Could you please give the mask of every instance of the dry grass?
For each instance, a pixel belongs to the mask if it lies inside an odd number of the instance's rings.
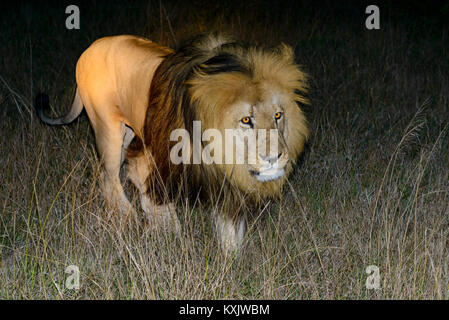
[[[0,102],[2,142],[0,146],[0,298],[51,299],[250,299],[367,299],[390,298],[411,299],[448,298],[449,154],[448,150],[449,86],[447,27],[425,17],[401,18],[400,11],[386,10],[380,32],[364,30],[364,7],[342,7],[340,11],[322,10],[310,3],[284,2],[281,7],[272,8],[271,2],[251,1],[247,4],[213,5],[205,1],[193,1],[197,9],[174,2],[135,3],[119,10],[118,3],[110,2],[81,7],[81,31],[69,31],[64,29],[64,8],[58,3],[41,8],[30,2],[2,12],[7,14],[1,19]],[[138,222],[131,223],[126,230],[118,231],[113,220],[106,219],[102,199],[98,192],[98,169],[92,133],[85,115],[68,127],[48,127],[39,122],[30,104],[36,90],[44,90],[52,96],[55,112],[59,114],[68,109],[74,88],[74,65],[79,54],[96,38],[108,34],[131,33],[145,35],[166,44],[173,44],[186,36],[211,29],[231,31],[245,40],[270,45],[285,41],[295,46],[297,59],[312,77],[311,99],[314,105],[306,110],[310,120],[313,136],[280,201],[268,204],[250,230],[241,256],[225,257],[219,252],[207,211],[190,204],[178,203],[183,232],[180,236],[146,233]],[[65,268],[72,264],[80,267],[81,285],[79,291],[64,289]],[[381,273],[381,289],[366,290],[367,265],[378,265]]]

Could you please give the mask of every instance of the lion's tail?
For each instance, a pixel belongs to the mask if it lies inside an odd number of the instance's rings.
[[[83,104],[77,88],[74,100],[72,104],[71,110],[65,115],[61,117],[57,118],[50,118],[44,114],[44,110],[49,108],[49,98],[47,94],[43,93],[38,94],[35,98],[34,102],[34,106],[40,119],[45,123],[51,125],[60,125],[69,124],[79,116],[83,109]]]

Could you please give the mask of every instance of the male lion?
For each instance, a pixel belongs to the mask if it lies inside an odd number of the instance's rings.
[[[241,45],[222,36],[209,34],[200,36],[175,51],[142,38],[128,35],[108,37],[97,40],[80,56],[76,68],[77,89],[71,111],[61,118],[51,119],[42,112],[48,105],[48,95],[37,95],[35,103],[39,117],[46,123],[56,125],[70,123],[80,114],[84,106],[94,131],[99,154],[104,166],[104,195],[110,205],[124,212],[134,212],[125,194],[119,178],[119,172],[124,159],[128,159],[128,176],[140,192],[142,208],[154,224],[173,222],[178,227],[173,201],[182,191],[184,196],[195,195],[199,190],[211,200],[219,238],[225,250],[238,248],[243,238],[247,214],[255,210],[262,201],[278,196],[308,137],[307,121],[297,103],[308,103],[302,94],[306,92],[306,76],[295,63],[292,49],[284,44],[271,50]],[[252,163],[234,164],[225,163],[175,164],[170,160],[170,150],[177,141],[171,141],[170,136],[175,129],[183,128],[194,137],[192,121],[201,121],[202,132],[213,127],[223,133],[227,129],[242,129],[238,132],[255,132],[259,129],[275,129],[279,134],[259,136],[269,145],[274,138],[278,147],[275,153],[258,151],[255,155],[245,139],[245,160],[252,155],[256,161]],[[224,158],[225,154],[219,149],[213,157]],[[135,142],[130,144],[134,136]]]

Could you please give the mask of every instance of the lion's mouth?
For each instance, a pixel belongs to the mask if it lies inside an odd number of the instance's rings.
[[[254,177],[260,182],[266,182],[276,180],[280,178],[285,174],[285,170],[283,169],[272,167],[270,167],[266,169],[262,169],[258,171],[254,170],[250,170],[250,174]]]

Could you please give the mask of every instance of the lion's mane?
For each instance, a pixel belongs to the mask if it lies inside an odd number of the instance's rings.
[[[242,89],[242,81],[256,83],[264,79],[270,79],[298,103],[308,103],[304,95],[307,88],[305,76],[294,63],[292,50],[285,45],[271,50],[241,45],[224,36],[213,34],[207,34],[194,39],[173,52],[166,55],[155,73],[151,84],[149,96],[149,106],[146,113],[143,141],[139,139],[128,149],[128,156],[133,157],[147,151],[149,160],[157,169],[151,171],[148,182],[152,198],[159,203],[168,197],[173,198],[181,189],[195,195],[200,188],[207,194],[222,194],[228,192],[234,197],[249,199],[254,203],[262,199],[279,195],[286,178],[271,182],[258,183],[252,192],[245,192],[236,181],[237,177],[227,177],[219,165],[173,165],[170,160],[170,149],[176,142],[170,142],[170,134],[174,129],[185,128],[193,137],[192,126],[193,120],[201,120],[205,127],[214,127],[215,122],[221,120],[223,106],[228,105],[237,99]],[[295,123],[290,126],[290,141],[287,145],[292,165],[296,161],[308,136],[306,120],[298,105]]]

